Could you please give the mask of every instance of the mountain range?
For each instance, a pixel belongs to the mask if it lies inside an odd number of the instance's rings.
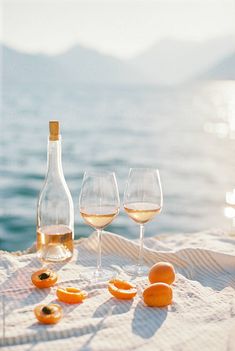
[[[235,65],[235,61],[229,62],[230,66],[227,66],[227,57],[231,57],[231,55],[235,53],[235,37],[229,36],[201,42],[179,41],[170,39],[162,40],[145,52],[131,60],[133,67],[138,68],[140,71],[144,71],[150,82],[155,83],[156,81],[160,84],[176,84],[199,78],[203,79],[204,75],[207,79],[207,72],[211,71],[210,78],[213,79],[218,79],[216,66],[221,65],[221,71],[223,65],[226,78],[229,77],[230,68]],[[220,75],[222,80],[223,78],[221,74]]]
[[[216,64],[201,76],[201,78],[211,80],[209,79],[226,80],[235,80],[235,51],[230,55],[228,56],[218,63]]]
[[[2,76],[3,84],[8,83],[18,84],[23,83],[29,84],[33,83],[68,84],[84,84],[88,85],[93,84],[105,85],[110,84],[146,84],[169,85],[181,84],[192,80],[201,79],[235,79],[235,37],[225,37],[201,42],[191,42],[168,39],[163,40],[157,43],[152,48],[133,58],[128,60],[123,60],[104,54],[92,49],[77,45],[63,53],[51,56],[43,54],[31,54],[18,51],[5,45],[1,45],[2,69]]]

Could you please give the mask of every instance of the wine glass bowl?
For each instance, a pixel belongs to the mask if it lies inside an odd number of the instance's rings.
[[[101,171],[99,172],[85,172],[83,180],[82,187],[79,199],[80,214],[86,223],[97,231],[98,241],[98,246],[97,267],[90,268],[87,277],[96,281],[105,281],[113,277],[116,273],[110,268],[102,268],[101,263],[101,240],[102,230],[112,222],[119,212],[120,204],[119,196],[116,178],[114,172]]]
[[[148,267],[144,266],[142,262],[143,260],[143,248],[144,228],[144,224],[152,220],[162,211],[163,199],[161,183],[159,171],[157,169],[139,168],[130,168],[129,175],[124,194],[124,208],[129,217],[134,221],[140,225],[140,243],[138,259],[138,263],[135,265],[130,265],[122,266],[126,273],[138,276],[144,275],[148,272]]]
[[[117,215],[119,210],[111,208],[110,209],[107,205],[106,208],[100,209],[100,207],[95,207],[91,208],[88,210],[82,208],[80,209],[80,213],[82,217],[86,223],[87,224],[95,229],[103,229],[110,224]]]
[[[152,220],[155,216],[156,215],[161,212],[161,207],[154,203],[142,202],[136,202],[132,203],[129,203],[125,205],[124,204],[124,208],[127,213],[129,217],[139,224],[144,224]]]

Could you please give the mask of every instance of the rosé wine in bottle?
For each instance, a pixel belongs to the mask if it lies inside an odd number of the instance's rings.
[[[72,258],[73,252],[74,228],[74,211],[72,198],[64,177],[61,160],[61,139],[59,131],[59,121],[50,121],[49,124],[50,133],[48,143],[48,151],[47,172],[44,184],[38,198],[37,213],[37,254],[39,259],[46,262],[55,262],[66,261]]]

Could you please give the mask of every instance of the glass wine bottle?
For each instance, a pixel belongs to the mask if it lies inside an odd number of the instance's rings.
[[[49,121],[49,127],[50,133],[48,142],[47,171],[46,178],[42,189],[39,195],[37,209],[37,252],[38,258],[45,262],[57,262],[69,260],[73,254],[74,224],[74,211],[72,198],[64,177],[61,160],[61,138],[59,130],[59,121]]]

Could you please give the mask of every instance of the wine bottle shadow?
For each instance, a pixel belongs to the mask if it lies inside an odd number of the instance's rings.
[[[112,315],[122,314],[126,313],[131,309],[133,302],[133,300],[121,300],[121,301],[111,297],[97,308],[93,315],[94,318],[103,318]]]

